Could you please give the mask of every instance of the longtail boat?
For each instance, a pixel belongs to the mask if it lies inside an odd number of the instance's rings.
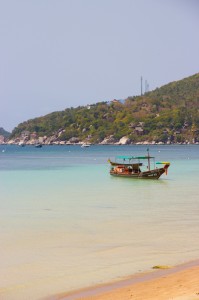
[[[116,157],[115,161],[108,160],[111,165],[110,174],[111,175],[121,177],[135,178],[142,179],[159,179],[160,176],[165,173],[167,176],[169,165],[170,167],[170,162],[155,162],[155,157],[150,156],[148,152],[148,156],[116,156]],[[162,165],[164,166],[158,168],[156,165]],[[153,163],[154,167],[152,169],[151,167]]]

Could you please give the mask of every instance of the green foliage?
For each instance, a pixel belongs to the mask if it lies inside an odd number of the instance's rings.
[[[0,135],[1,135],[7,138],[9,137],[11,133],[5,130],[3,129],[5,128],[0,127]]]
[[[20,136],[24,131],[35,132],[40,136],[57,136],[57,140],[68,140],[72,137],[77,137],[81,140],[88,139],[93,142],[98,142],[111,135],[117,140],[126,135],[130,137],[134,142],[146,140],[151,141],[153,140],[166,142],[169,140],[179,142],[193,139],[193,134],[197,139],[199,126],[199,73],[179,81],[170,83],[143,96],[129,97],[123,102],[113,101],[110,103],[102,102],[92,105],[84,107],[80,106],[76,108],[68,108],[60,112],[54,112],[45,116],[26,121],[18,125],[12,132],[12,139]],[[193,124],[197,129],[193,132],[192,128]]]

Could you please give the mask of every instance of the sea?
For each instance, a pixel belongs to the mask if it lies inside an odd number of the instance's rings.
[[[64,293],[87,287],[119,280],[140,272],[150,271],[156,265],[163,265],[172,266],[199,258],[199,145],[93,145],[82,149],[80,145],[46,146],[37,149],[33,146],[0,145],[0,300],[46,299]],[[168,170],[168,175],[163,174],[159,180],[120,178],[110,176],[108,158],[113,159],[118,155],[126,155],[141,156],[146,155],[148,146],[151,156],[155,156],[156,161],[169,161],[171,164]]]

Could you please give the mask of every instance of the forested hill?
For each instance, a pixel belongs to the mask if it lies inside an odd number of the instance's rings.
[[[4,128],[0,127],[0,135],[1,135],[6,138],[8,138],[10,136],[10,132],[6,131]]]
[[[165,142],[190,142],[198,140],[199,118],[199,72],[197,74],[179,81],[175,81],[149,92],[142,96],[129,97],[123,101],[114,100],[109,102],[102,102],[92,105],[82,106],[75,108],[68,108],[63,111],[58,112],[54,112],[45,116],[26,121],[18,125],[12,132],[12,140],[23,135],[26,139],[30,139],[34,137],[45,137],[43,141],[68,141],[72,139],[74,141],[88,141],[94,143],[101,143],[105,138],[112,142],[117,142],[121,137],[126,136],[133,142],[146,141]]]

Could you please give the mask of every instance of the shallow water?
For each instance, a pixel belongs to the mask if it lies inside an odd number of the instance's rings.
[[[93,146],[83,149],[79,146],[46,146],[38,149],[31,146],[21,147],[0,145],[0,236],[1,240],[0,255],[0,299],[41,299],[51,295],[121,278],[137,272],[149,270],[153,265],[171,265],[198,258],[199,254],[199,242],[198,238],[199,222],[199,203],[198,190],[199,168],[199,145],[192,145],[150,146],[150,154],[155,156],[157,161],[162,160],[172,162],[167,176],[163,175],[159,180],[140,180],[124,178],[117,178],[109,176],[109,167],[107,159],[116,155],[145,155],[147,146]]]

